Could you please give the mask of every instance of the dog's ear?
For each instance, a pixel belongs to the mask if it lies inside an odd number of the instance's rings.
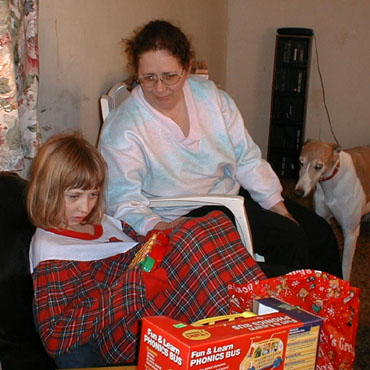
[[[340,145],[336,143],[329,144],[332,146],[334,152],[339,153],[341,150],[342,152],[342,149]]]

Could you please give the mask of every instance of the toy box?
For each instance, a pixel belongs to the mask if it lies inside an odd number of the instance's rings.
[[[143,319],[139,356],[138,369],[147,370],[172,370],[183,369],[206,370],[259,370],[264,369],[315,370],[317,347],[321,322],[321,318],[277,300],[268,298],[256,301],[254,305],[256,312],[266,313],[247,318],[223,317],[223,320],[207,325],[187,324],[162,316],[148,317]]]

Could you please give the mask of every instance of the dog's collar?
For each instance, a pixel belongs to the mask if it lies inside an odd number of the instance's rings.
[[[322,182],[327,181],[331,179],[338,173],[340,166],[340,162],[338,159],[338,161],[332,173],[332,174],[327,177],[321,177],[319,181]]]

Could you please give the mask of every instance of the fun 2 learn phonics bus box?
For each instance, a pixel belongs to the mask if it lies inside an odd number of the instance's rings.
[[[243,315],[251,317],[237,317],[238,315],[207,319],[193,324],[187,324],[162,316],[148,317],[143,319],[139,355],[138,370],[172,370],[183,369],[206,370],[297,370],[315,370],[317,347],[321,322],[321,318],[277,300],[262,299],[255,302],[255,311],[265,313],[252,316],[248,312]]]

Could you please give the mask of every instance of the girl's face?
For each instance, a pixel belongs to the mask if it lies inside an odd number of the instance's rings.
[[[145,76],[151,75],[155,75],[158,79],[157,83],[152,87],[146,87],[142,85],[143,92],[146,99],[154,108],[165,114],[167,111],[171,111],[183,97],[183,87],[188,73],[180,63],[178,59],[165,50],[158,50],[154,51],[149,51],[142,54],[139,59],[138,76],[139,79]],[[165,74],[169,73],[182,74],[182,75],[178,82],[174,85],[168,86],[159,79]]]
[[[99,189],[86,190],[78,189],[68,189],[64,191],[64,198],[65,210],[64,217],[68,228],[74,228],[80,226],[84,220],[90,213],[95,206],[98,200],[99,194]]]

